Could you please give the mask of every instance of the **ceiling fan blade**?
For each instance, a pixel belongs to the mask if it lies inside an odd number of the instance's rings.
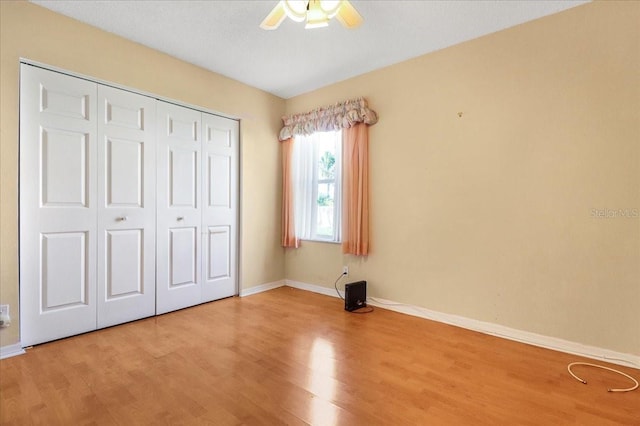
[[[280,1],[261,23],[260,28],[267,30],[273,30],[277,29],[282,22],[286,17],[284,6],[282,1]]]
[[[336,19],[341,22],[342,25],[349,29],[358,27],[362,23],[363,19],[362,17],[348,0],[344,0],[336,16]]]

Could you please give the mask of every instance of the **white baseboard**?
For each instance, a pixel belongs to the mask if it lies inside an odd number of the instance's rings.
[[[10,357],[24,354],[25,352],[20,343],[16,343],[16,344],[4,346],[0,347],[0,359],[4,359]]]
[[[334,288],[329,288],[297,281],[289,280],[285,280],[285,285],[291,287],[303,290],[305,290],[337,298],[338,296]]]
[[[285,280],[276,281],[256,286],[241,290],[239,296],[242,297],[248,296],[266,291],[281,287],[285,285]]]
[[[512,328],[496,324],[431,310],[418,306],[400,303],[379,298],[368,297],[366,301],[369,305],[456,326],[478,332],[544,348],[625,366],[640,368],[640,356],[636,355],[623,353],[601,348]],[[338,298],[335,289],[291,280],[285,280],[286,285],[292,287]]]

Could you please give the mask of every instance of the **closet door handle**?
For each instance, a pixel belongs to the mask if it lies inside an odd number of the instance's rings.
[[[177,221],[183,221],[184,219],[184,217],[183,216],[179,216],[178,218],[177,216]]]
[[[120,222],[127,221],[128,217],[126,216],[120,216],[122,217],[118,217],[117,216],[116,221]]]

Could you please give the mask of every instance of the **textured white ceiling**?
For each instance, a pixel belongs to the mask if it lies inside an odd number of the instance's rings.
[[[303,24],[286,19],[276,31],[266,31],[259,28],[260,22],[279,1],[196,1],[72,0],[30,0],[34,3],[163,52],[188,62],[285,98],[291,97],[361,74],[573,7],[587,1],[550,0],[506,1],[502,0],[470,1],[374,1],[350,0],[364,18],[364,24],[355,30],[346,30],[335,20],[326,28],[305,30]]]

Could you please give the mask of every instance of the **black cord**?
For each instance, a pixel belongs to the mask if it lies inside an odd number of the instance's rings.
[[[339,297],[343,300],[344,300],[344,298],[341,294],[337,287],[337,284],[340,279],[345,275],[344,271],[336,280],[334,284],[334,287]]]

